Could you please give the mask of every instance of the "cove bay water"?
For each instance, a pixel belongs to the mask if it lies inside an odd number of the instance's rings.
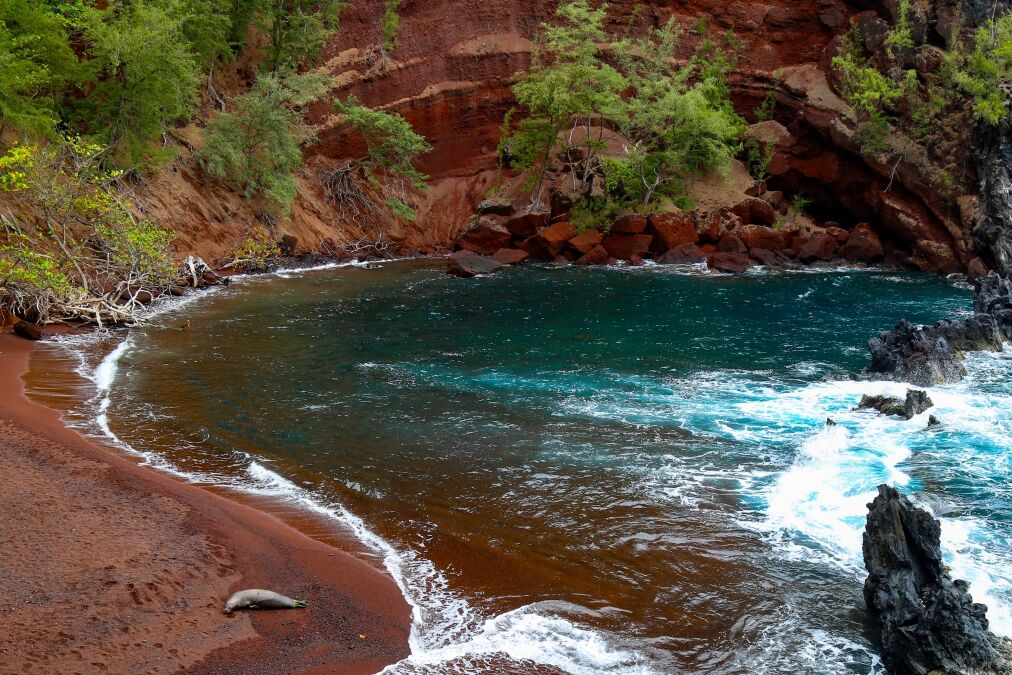
[[[941,518],[944,550],[955,575],[969,580],[975,600],[988,603],[994,631],[1012,634],[1012,382],[1012,353],[971,355],[967,382],[929,390],[942,426],[927,430],[927,413],[907,422],[853,409],[863,393],[904,394],[903,384],[837,380],[865,365],[867,338],[903,317],[923,323],[970,312],[971,292],[932,276],[861,271],[731,276],[693,274],[662,267],[603,269],[525,267],[473,281],[447,278],[440,263],[406,260],[368,269],[357,266],[251,279],[157,316],[154,327],[134,331],[100,364],[85,364],[98,389],[93,408],[79,413],[156,465],[196,480],[279,497],[323,515],[353,534],[392,572],[415,609],[411,657],[392,672],[524,672],[881,673],[862,597],[861,535],[867,503],[880,482],[898,485]]]

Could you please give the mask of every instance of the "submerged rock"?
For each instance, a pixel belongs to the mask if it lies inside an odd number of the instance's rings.
[[[862,397],[857,409],[874,409],[885,415],[896,415],[908,420],[935,406],[924,390],[907,390],[904,401],[894,397],[866,395]]]
[[[973,602],[965,581],[951,579],[944,569],[940,548],[940,524],[927,512],[914,506],[894,488],[882,484],[874,501],[870,504],[863,541],[863,553],[868,576],[864,585],[864,595],[868,608],[877,619],[881,630],[882,658],[889,673],[925,675],[929,673],[1006,673],[1012,665],[1003,653],[1008,645],[989,633],[985,605]]]

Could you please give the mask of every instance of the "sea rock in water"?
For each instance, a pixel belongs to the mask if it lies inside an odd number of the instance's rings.
[[[1002,336],[998,329],[998,323],[991,315],[978,314],[958,322],[942,321],[932,327],[915,327],[905,320],[901,320],[891,331],[884,332],[868,341],[868,345],[871,355],[871,363],[865,370],[866,374],[876,375],[921,386],[929,386],[960,381],[966,373],[962,363],[962,352],[982,350],[1001,350]]]
[[[995,318],[999,329],[1006,339],[1012,339],[1012,281],[997,274],[992,271],[987,276],[979,278],[975,281],[974,310],[979,313],[987,314]]]
[[[466,250],[454,252],[448,259],[447,274],[464,278],[474,277],[480,275],[491,274],[502,269],[503,265],[490,257],[485,256]]]
[[[43,336],[42,327],[34,323],[15,318],[12,328],[15,334],[23,338],[34,341],[40,340]]]
[[[927,512],[914,506],[894,488],[882,484],[874,501],[870,504],[863,541],[863,553],[868,576],[864,585],[864,595],[868,608],[877,619],[881,630],[882,658],[889,673],[925,675],[929,673],[1005,673],[1012,665],[1002,653],[1008,646],[989,632],[985,606],[972,601],[966,581],[952,580],[944,569],[940,549],[940,524]]]
[[[896,415],[908,420],[926,411],[934,405],[924,390],[907,390],[905,400],[901,400],[895,397],[863,395],[857,409],[874,409],[885,415]]]

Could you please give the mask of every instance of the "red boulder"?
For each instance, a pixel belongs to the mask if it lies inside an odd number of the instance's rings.
[[[690,243],[686,243],[673,248],[662,255],[655,261],[661,264],[671,264],[675,265],[688,264],[698,264],[706,261],[706,255],[696,244]]]
[[[728,253],[739,253],[743,254],[747,253],[748,248],[739,237],[733,234],[728,234],[721,237],[716,247],[717,252]]]
[[[766,226],[756,225],[746,225],[739,228],[735,231],[735,235],[750,249],[765,249],[773,251],[780,250],[786,248],[786,243],[784,233]]]
[[[591,229],[579,234],[568,242],[570,246],[581,254],[587,254],[596,246],[600,245],[604,238],[600,231],[596,229]]]
[[[529,253],[523,250],[504,248],[496,252],[492,257],[493,260],[503,265],[513,265],[520,264],[529,257]]]
[[[678,211],[656,214],[650,217],[650,225],[656,236],[654,244],[659,252],[663,252],[687,243],[692,244],[697,243],[699,237],[696,227],[695,218],[691,212]]]
[[[836,237],[824,232],[815,236],[802,246],[798,252],[798,257],[802,262],[809,263],[814,262],[817,260],[827,261],[832,259],[836,253],[838,248],[838,243]]]
[[[548,222],[550,214],[546,211],[541,210],[539,211],[531,211],[522,213],[515,216],[506,221],[505,227],[513,237],[520,239],[524,239],[534,235],[540,227],[544,226]]]
[[[857,226],[850,234],[846,242],[839,250],[839,254],[846,259],[867,262],[871,262],[883,258],[884,250],[879,237],[866,222]]]
[[[485,255],[491,255],[500,249],[505,247],[509,244],[511,236],[507,228],[487,217],[483,217],[459,237],[455,243],[455,250],[466,250]]]
[[[602,245],[596,245],[584,255],[574,262],[578,265],[602,265],[607,264],[610,258],[608,251]]]
[[[465,278],[474,277],[479,275],[490,274],[502,269],[502,265],[491,258],[465,249],[454,253],[448,258],[447,274]]]
[[[616,218],[610,230],[611,233],[636,234],[643,233],[648,224],[648,220],[645,216],[634,214],[625,214]]]
[[[563,221],[544,228],[524,242],[523,247],[532,257],[543,260],[552,260],[565,250],[570,240],[577,236],[576,230],[569,221]]]
[[[763,224],[771,226],[775,224],[777,219],[776,211],[770,203],[762,199],[754,197],[749,197],[732,208],[732,212],[739,217],[744,224]]]
[[[744,272],[753,266],[752,260],[743,253],[725,252],[717,252],[709,259],[708,264],[710,268],[725,272],[736,273],[740,273]]]
[[[611,257],[621,260],[630,261],[635,254],[641,257],[648,253],[654,239],[653,235],[616,233],[610,235],[604,240],[603,245]]]

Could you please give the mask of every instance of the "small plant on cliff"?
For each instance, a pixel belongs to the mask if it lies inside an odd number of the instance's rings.
[[[383,36],[383,45],[384,55],[388,52],[394,51],[398,45],[398,35],[400,22],[400,18],[398,12],[401,0],[386,0],[385,3],[384,13],[381,19],[381,25]]]
[[[7,243],[0,247],[0,300],[17,314],[44,321],[74,318],[99,322],[136,319],[139,293],[160,291],[173,281],[177,273],[169,247],[174,235],[149,222],[136,220],[124,202],[108,189],[120,172],[102,170],[99,163],[101,148],[72,136],[62,143],[45,146],[16,146],[0,158],[0,188],[21,211],[33,215],[20,223],[8,224]]]
[[[303,107],[323,96],[329,85],[328,77],[320,75],[295,75],[287,73],[263,73],[258,76],[250,92],[235,97],[232,102],[233,111],[220,114],[213,118],[205,131],[205,143],[199,154],[201,163],[210,174],[233,183],[247,199],[260,198],[273,208],[288,211],[296,192],[296,185],[292,173],[302,162],[301,144],[314,137],[314,130],[303,120]]]
[[[238,245],[228,261],[224,264],[224,268],[234,268],[250,272],[259,272],[266,271],[277,257],[281,255],[280,245],[261,228],[257,228],[248,232],[244,240]]]
[[[972,98],[977,119],[994,126],[1008,114],[1007,100],[1003,90],[1012,84],[1012,13],[996,19],[989,20],[976,31],[971,48],[964,48],[960,42],[958,47],[947,54],[944,73],[949,81]]]
[[[416,133],[410,123],[400,115],[364,106],[353,96],[344,101],[335,100],[335,109],[341,116],[341,120],[355,128],[361,136],[366,146],[366,155],[357,162],[374,181],[386,197],[385,203],[396,214],[409,220],[413,219],[414,213],[406,203],[408,193],[412,190],[424,189],[427,176],[414,167],[418,157],[432,148],[423,137]]]

